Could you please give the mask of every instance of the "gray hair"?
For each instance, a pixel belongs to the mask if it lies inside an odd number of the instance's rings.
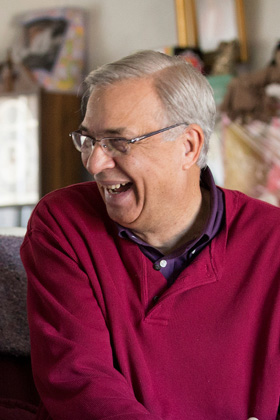
[[[206,78],[196,69],[179,56],[169,56],[160,52],[147,50],[138,52],[123,58],[113,63],[106,64],[91,72],[85,80],[86,90],[82,100],[85,107],[89,97],[94,90],[100,87],[105,87],[120,81],[135,78],[151,77],[153,81],[155,89],[163,105],[164,113],[167,121],[171,124],[183,122],[198,124],[202,128],[204,135],[204,144],[197,163],[200,168],[206,167],[207,154],[209,147],[209,140],[214,127],[216,108],[212,89]]]

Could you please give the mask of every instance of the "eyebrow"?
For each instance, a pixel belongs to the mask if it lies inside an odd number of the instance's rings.
[[[124,135],[124,134],[127,129],[124,127],[120,127],[118,128],[109,128],[105,130],[104,131],[101,135],[105,136],[110,135]],[[89,131],[87,127],[80,123],[79,130],[84,131],[87,133],[89,133]]]

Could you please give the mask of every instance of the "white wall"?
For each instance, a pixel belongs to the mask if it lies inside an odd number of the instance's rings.
[[[117,59],[138,49],[151,48],[157,48],[163,45],[175,45],[177,40],[174,0],[39,0],[0,0],[1,19],[0,32],[0,62],[4,59],[8,47],[15,42],[19,32],[15,17],[19,14],[33,9],[70,6],[77,6],[86,9],[88,16],[88,31],[89,37],[88,54],[88,70],[106,62]],[[250,63],[250,68],[262,68],[270,60],[273,48],[280,36],[280,26],[279,22],[280,12],[280,0],[244,0]]]
[[[19,34],[19,27],[16,21],[16,15],[33,9],[70,6],[79,7],[86,9],[88,18],[88,70],[106,62],[116,59],[140,49],[151,48],[158,48],[162,46],[176,44],[177,39],[174,0],[63,0],[13,0],[0,0],[1,19],[0,32],[0,61],[4,59],[7,48],[16,41]]]
[[[246,26],[251,68],[255,69],[264,68],[271,59],[273,50],[278,40],[280,40],[280,25],[279,21],[280,17],[280,0],[244,0],[246,19]]]

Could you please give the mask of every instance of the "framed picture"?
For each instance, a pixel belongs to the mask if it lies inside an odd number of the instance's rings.
[[[180,47],[199,47],[204,53],[215,51],[221,42],[227,42],[238,39],[240,51],[240,58],[243,62],[247,60],[247,46],[244,11],[243,0],[175,0],[176,10],[177,25],[178,43]]]
[[[73,8],[64,7],[43,10],[40,9],[25,13],[24,15],[19,16],[19,22],[22,28],[22,38],[19,47],[18,55],[21,61],[33,74],[39,85],[48,90],[77,92],[83,80],[84,74],[86,42],[86,14],[84,10],[79,8]]]

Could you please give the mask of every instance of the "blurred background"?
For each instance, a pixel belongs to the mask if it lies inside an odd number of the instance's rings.
[[[83,78],[92,69],[141,49],[153,49],[182,56],[205,74],[213,88],[218,110],[216,125],[211,141],[209,165],[219,186],[238,190],[275,205],[280,205],[280,33],[279,28],[280,2],[276,0],[81,0],[42,0],[0,1],[1,13],[0,40],[0,227],[25,226],[33,208],[42,196],[55,189],[89,179],[82,167],[79,154],[72,145],[68,133],[76,129],[82,119],[80,110]]]

